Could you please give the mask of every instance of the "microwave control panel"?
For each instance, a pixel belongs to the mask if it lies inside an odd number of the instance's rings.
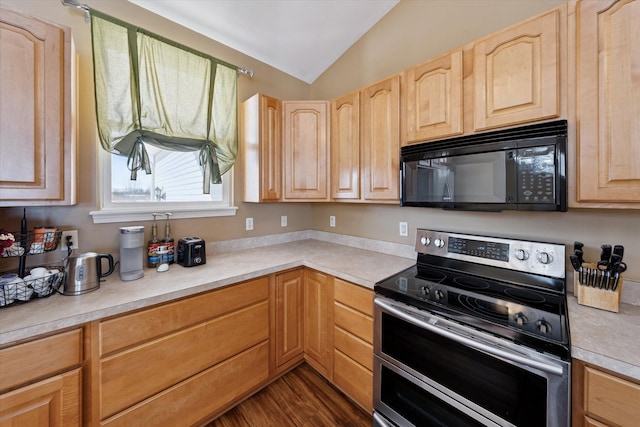
[[[555,203],[555,146],[549,146],[522,148],[517,150],[517,179],[519,203]]]

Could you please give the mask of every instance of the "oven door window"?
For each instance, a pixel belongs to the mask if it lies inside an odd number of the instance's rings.
[[[546,426],[547,406],[547,379],[530,371],[425,330],[383,312],[381,319],[382,334],[381,352],[480,407],[517,426]]]

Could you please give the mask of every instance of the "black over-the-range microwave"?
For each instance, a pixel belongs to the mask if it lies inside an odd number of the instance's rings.
[[[453,138],[439,141],[420,143],[401,148],[400,168],[401,206],[431,207],[456,210],[500,211],[505,210],[538,211],[567,211],[566,156],[567,134],[567,120],[560,120],[544,123]]]

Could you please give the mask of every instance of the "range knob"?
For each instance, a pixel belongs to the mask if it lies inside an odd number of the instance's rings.
[[[421,292],[423,296],[428,296],[430,292],[429,288],[426,286],[422,286],[421,288]]]
[[[431,239],[430,241],[429,237],[423,236],[422,238],[421,236],[420,242],[422,245],[427,246],[431,243]]]
[[[527,251],[523,249],[517,249],[515,252],[515,257],[519,260],[523,261],[528,259],[529,257],[529,255]]]
[[[519,312],[514,315],[514,318],[516,322],[519,327],[523,327],[528,321],[527,317],[521,312]]]
[[[444,239],[436,238],[434,242],[434,243],[437,248],[441,248],[445,246],[445,242]]]
[[[536,327],[539,332],[546,335],[551,333],[551,326],[548,322],[543,319],[540,320],[536,322]]]
[[[552,256],[549,253],[545,252],[540,252],[539,254],[538,252],[537,259],[538,261],[543,264],[550,264],[553,260]]]
[[[443,298],[444,300],[445,295],[443,291],[439,289],[436,289],[433,293],[436,301],[441,301]]]

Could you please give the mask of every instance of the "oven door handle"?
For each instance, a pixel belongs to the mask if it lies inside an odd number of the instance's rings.
[[[430,331],[444,337],[459,343],[504,359],[531,367],[559,376],[563,375],[563,370],[562,366],[542,362],[524,357],[523,356],[488,345],[470,338],[465,337],[441,328],[417,318],[409,314],[389,303],[376,298],[373,302],[378,306],[405,321],[419,327]]]

